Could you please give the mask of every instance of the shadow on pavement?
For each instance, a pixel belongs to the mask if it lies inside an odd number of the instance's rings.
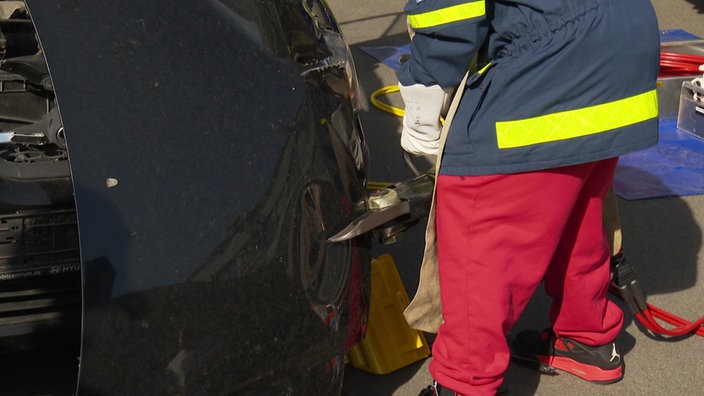
[[[704,0],[687,0],[687,2],[692,4],[694,9],[700,14],[704,14]]]
[[[619,211],[623,227],[624,245],[624,252],[637,274],[638,280],[646,295],[661,294],[684,290],[695,285],[697,277],[697,256],[701,246],[702,233],[687,203],[680,197],[638,200],[634,201],[619,200]],[[656,177],[643,172],[640,177],[652,184],[660,183]],[[628,172],[636,172],[632,168]]]

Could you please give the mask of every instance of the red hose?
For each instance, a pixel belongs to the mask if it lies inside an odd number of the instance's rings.
[[[704,322],[704,318],[700,318],[697,322],[686,322],[678,327],[672,328],[667,328],[663,327],[657,322],[653,316],[653,312],[649,309],[636,314],[635,317],[647,328],[653,332],[663,335],[675,337],[693,333],[704,337],[704,328],[701,327]],[[674,325],[676,321],[671,318],[666,318],[664,317],[661,319]]]
[[[648,310],[644,312],[649,315],[649,319],[653,324],[653,328],[657,329],[659,333],[674,336],[679,336],[694,332],[697,335],[704,337],[704,317],[694,322],[689,322],[682,318],[676,316],[655,306],[648,304]],[[655,317],[677,327],[673,329],[665,329],[657,323],[653,317]]]
[[[704,317],[694,322],[690,322],[650,304],[647,304],[647,308],[638,312],[634,312],[635,317],[647,328],[651,331],[655,333],[671,336],[680,336],[691,333],[704,337]],[[660,70],[659,77],[693,76],[703,72],[700,67],[704,66],[704,56],[670,52],[661,52],[660,57]],[[656,318],[669,324],[676,327],[670,329],[662,327],[656,320]],[[618,289],[614,289],[614,294],[619,295]]]
[[[704,56],[669,52],[661,52],[660,57],[660,68],[659,77],[661,78],[665,77],[686,76],[695,75],[701,73],[699,67],[704,64]]]
[[[646,308],[633,313],[636,319],[645,327],[653,333],[674,337],[683,336],[692,333],[704,337],[704,317],[701,318],[694,322],[690,322],[673,314],[646,302]],[[609,291],[616,296],[623,298],[618,288],[612,286]],[[656,318],[672,326],[672,328],[666,328],[659,324]]]

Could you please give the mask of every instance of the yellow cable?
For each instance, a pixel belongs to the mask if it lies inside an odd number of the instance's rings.
[[[378,89],[371,94],[370,101],[372,105],[383,111],[399,117],[403,117],[406,110],[382,102],[377,98],[380,96],[394,93],[399,91],[398,85],[390,85]],[[366,184],[367,189],[372,190],[378,190],[387,187],[393,183],[368,181]],[[494,64],[489,63],[477,72],[481,75]],[[444,117],[440,117],[440,122],[444,125]]]
[[[381,88],[373,92],[370,98],[371,104],[385,112],[401,117],[404,117],[405,110],[401,108],[395,107],[388,104],[382,102],[378,100],[378,97],[384,95],[397,92],[399,91],[398,85],[389,85]],[[477,72],[480,75],[484,74],[494,63],[489,62],[484,66]],[[444,125],[444,118],[441,116],[440,120]]]
[[[373,92],[370,98],[371,103],[376,107],[388,113],[395,115],[399,117],[403,117],[405,111],[401,108],[395,107],[385,103],[381,102],[377,97],[384,95],[400,91],[397,85],[392,85],[390,86],[383,87]]]
[[[404,117],[405,110],[401,108],[395,107],[385,103],[381,102],[378,98],[380,96],[400,91],[397,85],[393,85],[389,86],[383,87],[373,92],[370,98],[370,103],[381,110],[399,117]],[[443,125],[444,123],[444,118],[442,116],[440,120]]]
[[[381,102],[377,97],[393,93],[400,91],[397,85],[391,85],[375,90],[370,97],[370,102],[376,107],[383,111],[399,117],[404,117],[405,110],[401,108],[395,107],[386,103]],[[366,184],[367,189],[372,190],[378,190],[386,187],[394,183],[368,181]],[[441,116],[440,120],[444,125],[444,118]]]

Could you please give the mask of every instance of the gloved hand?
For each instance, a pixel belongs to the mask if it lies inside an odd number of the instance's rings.
[[[426,86],[417,83],[406,87],[399,82],[399,90],[405,104],[405,111],[403,119],[403,127],[401,137],[401,145],[404,150],[412,154],[421,155],[437,155],[439,144],[439,137],[441,129],[440,116],[446,112],[449,104],[450,95],[438,85]]]

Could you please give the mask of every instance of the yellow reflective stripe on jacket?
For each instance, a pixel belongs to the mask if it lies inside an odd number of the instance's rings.
[[[435,10],[423,13],[408,15],[408,21],[413,29],[422,29],[472,18],[479,17],[485,15],[485,0],[479,0]]]
[[[654,118],[658,116],[657,92],[653,90],[644,93],[611,102],[598,105],[531,118],[519,120],[496,122],[497,143],[500,149],[514,148],[581,137],[600,133],[634,124]]]

